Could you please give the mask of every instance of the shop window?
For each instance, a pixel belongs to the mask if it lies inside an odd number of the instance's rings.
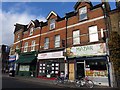
[[[80,37],[79,34],[80,36],[80,31],[78,30],[74,31],[73,32],[73,45],[80,44]]]
[[[40,62],[40,66],[39,64],[40,68],[39,66],[39,72],[41,76],[44,76],[49,78],[53,77],[57,77],[55,76],[58,75],[59,71],[59,63],[57,62],[53,62],[50,61],[46,62]]]
[[[51,19],[50,22],[50,30],[54,29],[55,27],[55,19]]]
[[[35,41],[34,39],[31,43],[31,51],[35,51]]]
[[[86,61],[86,68],[90,68],[90,70],[107,70],[106,63],[105,61]]]
[[[48,49],[49,47],[49,38],[45,38],[44,47],[44,49]]]
[[[29,71],[30,66],[28,65],[20,65],[19,71]]]
[[[34,27],[30,28],[30,34],[28,35],[33,35],[33,28]]]
[[[87,7],[83,7],[79,9],[79,19],[80,21],[83,20],[87,19]]]
[[[98,33],[97,26],[92,26],[90,27],[89,28],[89,41],[92,42],[98,41]]]
[[[24,52],[27,52],[28,48],[28,42],[25,42],[24,47]]]
[[[60,47],[60,35],[56,35],[55,38],[55,43],[54,46],[55,44],[55,48]]]

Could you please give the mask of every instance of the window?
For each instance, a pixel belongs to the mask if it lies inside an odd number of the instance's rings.
[[[28,46],[28,42],[25,42],[24,48],[24,52],[27,52]]]
[[[35,41],[34,39],[31,43],[31,51],[35,51]]]
[[[80,44],[80,38],[79,34],[80,34],[79,30],[75,30],[77,31],[73,31],[73,45]]]
[[[55,27],[55,19],[51,19],[50,22],[50,30],[54,29]]]
[[[91,26],[93,27],[89,27],[89,38],[90,42],[93,42],[98,41],[98,35],[97,26]]]
[[[106,63],[107,62],[100,60],[102,61],[92,60],[88,60],[90,61],[86,61],[86,67],[89,66],[90,70],[107,70]]]
[[[17,41],[20,40],[20,34],[18,34],[17,37]]]
[[[18,45],[17,44],[16,49],[19,49]]]
[[[49,38],[45,38],[44,47],[44,49],[48,49],[49,47]]]
[[[30,30],[30,35],[33,35],[33,26]]]
[[[56,49],[57,46],[58,47],[60,47],[60,35],[56,35],[55,38],[55,45],[54,43]]]
[[[83,7],[79,9],[79,18],[80,20],[84,20],[87,19],[87,7]]]

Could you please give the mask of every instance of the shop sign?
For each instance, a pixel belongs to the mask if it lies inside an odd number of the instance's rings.
[[[63,51],[57,51],[59,52],[54,52],[44,53],[38,54],[38,57],[36,58],[41,59],[47,59],[60,58],[64,58],[63,53]]]
[[[106,44],[105,43],[101,43],[99,44],[95,44],[82,46],[78,46],[69,48],[67,48],[67,56],[70,57],[76,57],[85,56],[89,56],[102,55],[106,55]]]
[[[102,77],[107,77],[108,73],[107,75],[107,70],[86,70],[85,72],[87,77],[88,76],[99,77],[99,76]]]
[[[16,60],[16,56],[14,55],[10,55],[9,58],[9,62]]]

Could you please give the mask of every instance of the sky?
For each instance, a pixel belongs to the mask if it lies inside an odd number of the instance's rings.
[[[14,32],[13,34],[15,27],[13,26],[17,23],[22,24],[30,24],[28,23],[32,20],[38,19],[40,21],[46,21],[46,18],[49,13],[53,10],[55,12],[61,17],[63,17],[65,14],[66,13],[70,12],[74,10],[74,6],[76,2],[64,2],[64,0],[61,1],[63,2],[28,2],[27,0],[23,2],[8,2],[7,0],[3,2],[2,1],[2,6],[0,3],[1,8],[0,9],[0,27],[2,27],[1,30],[2,33],[0,33],[0,37],[2,38],[2,43],[0,38],[0,42],[3,44],[9,45],[13,44],[14,40]],[[115,8],[115,4],[114,2],[110,2],[110,5],[113,10]],[[93,5],[99,4],[101,2],[92,2]]]

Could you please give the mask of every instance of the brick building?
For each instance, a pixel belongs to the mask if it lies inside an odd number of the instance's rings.
[[[77,2],[74,7],[74,11],[65,14],[65,17],[61,17],[53,11],[50,12],[47,17],[47,21],[45,22],[40,22],[37,20],[33,21],[32,19],[28,25],[15,24],[17,25],[15,25],[14,40],[14,48],[17,52],[19,51],[20,52],[19,59],[15,62],[18,63],[18,75],[22,75],[33,76],[37,75],[37,77],[44,78],[49,78],[53,79],[54,78],[62,72],[69,76],[70,81],[74,80],[80,76],[88,76],[93,80],[95,84],[107,85],[108,87],[108,70],[109,68],[107,66],[108,62],[106,42],[105,41],[108,36],[108,32],[109,32],[106,26],[106,18],[104,13],[104,9],[103,7],[104,3],[99,4],[95,6],[93,6],[91,2]]]
[[[115,31],[119,33],[120,35],[120,1],[119,0],[115,0],[117,1],[116,4],[116,9],[112,10],[109,12],[111,23],[111,27],[112,31]]]

